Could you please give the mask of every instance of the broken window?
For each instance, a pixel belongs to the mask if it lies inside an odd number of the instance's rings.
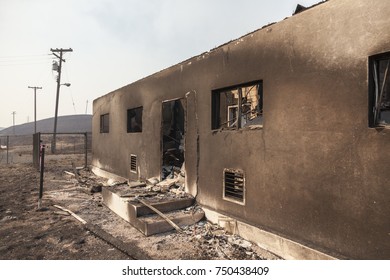
[[[369,94],[370,98],[369,113],[369,123],[371,127],[389,125],[390,123],[390,57],[390,53],[387,53],[374,56],[370,58],[370,86]]]
[[[109,133],[109,114],[105,114],[100,116],[100,133]]]
[[[236,202],[244,203],[245,184],[244,175],[243,171],[239,170],[228,169],[224,169],[224,189],[223,198],[229,200]]]
[[[220,90],[216,90],[212,92],[212,129],[238,129],[256,126],[261,127],[263,123],[263,88],[262,81],[252,83]]]
[[[142,115],[143,107],[140,107],[136,108],[127,110],[127,132],[130,133],[142,132]]]

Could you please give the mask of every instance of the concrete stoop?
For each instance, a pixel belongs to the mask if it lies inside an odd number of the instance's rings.
[[[102,190],[103,202],[107,207],[147,236],[155,234],[169,231],[175,228],[163,218],[148,207],[140,203],[135,198],[123,197],[119,191],[113,187],[103,187]],[[180,227],[186,226],[194,224],[203,219],[205,215],[203,210],[199,208],[195,208],[190,210],[185,210],[194,205],[195,201],[193,197],[185,196],[187,197],[164,197],[160,199],[148,200],[148,204],[160,211],[174,223]]]

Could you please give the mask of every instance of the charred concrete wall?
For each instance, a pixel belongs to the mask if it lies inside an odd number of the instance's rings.
[[[185,148],[186,180],[190,192],[196,195],[198,202],[208,208],[336,256],[358,259],[390,259],[389,231],[390,163],[390,128],[368,128],[368,58],[373,55],[390,51],[390,16],[390,2],[379,0],[331,0],[278,23],[274,24],[110,93],[94,101],[93,134],[93,166],[131,179],[159,176],[161,168],[161,111],[163,101],[178,98],[187,98],[187,124]],[[211,123],[212,116],[211,95],[213,90],[261,80],[263,84],[263,128],[232,130],[212,130]],[[223,199],[223,172],[225,168],[242,170],[245,175],[245,203],[236,203]],[[126,133],[126,113],[128,109],[143,106],[143,133]],[[110,113],[110,133],[99,133],[100,115]],[[130,153],[138,155],[139,175],[129,172]]]

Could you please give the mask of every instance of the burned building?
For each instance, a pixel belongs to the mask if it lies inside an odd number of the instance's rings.
[[[118,175],[131,180],[145,180],[152,177],[164,179],[175,169],[185,172],[185,190],[195,196],[211,221],[234,224],[237,233],[286,258],[304,259],[323,258],[390,259],[390,171],[390,80],[389,76],[390,48],[390,2],[379,0],[329,0],[304,10],[282,21],[263,28],[114,91],[94,101],[93,130],[93,165],[96,172]]]

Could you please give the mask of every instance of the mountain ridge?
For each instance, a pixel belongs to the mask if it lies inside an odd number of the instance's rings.
[[[92,115],[81,114],[83,115],[75,115],[59,116],[57,120],[57,133],[73,133],[92,132]],[[6,128],[0,129],[0,135],[28,135],[34,133],[34,122],[31,122],[23,124],[17,125]],[[53,133],[54,129],[54,117],[37,121],[37,132],[46,133]],[[13,132],[15,128],[15,133]]]

